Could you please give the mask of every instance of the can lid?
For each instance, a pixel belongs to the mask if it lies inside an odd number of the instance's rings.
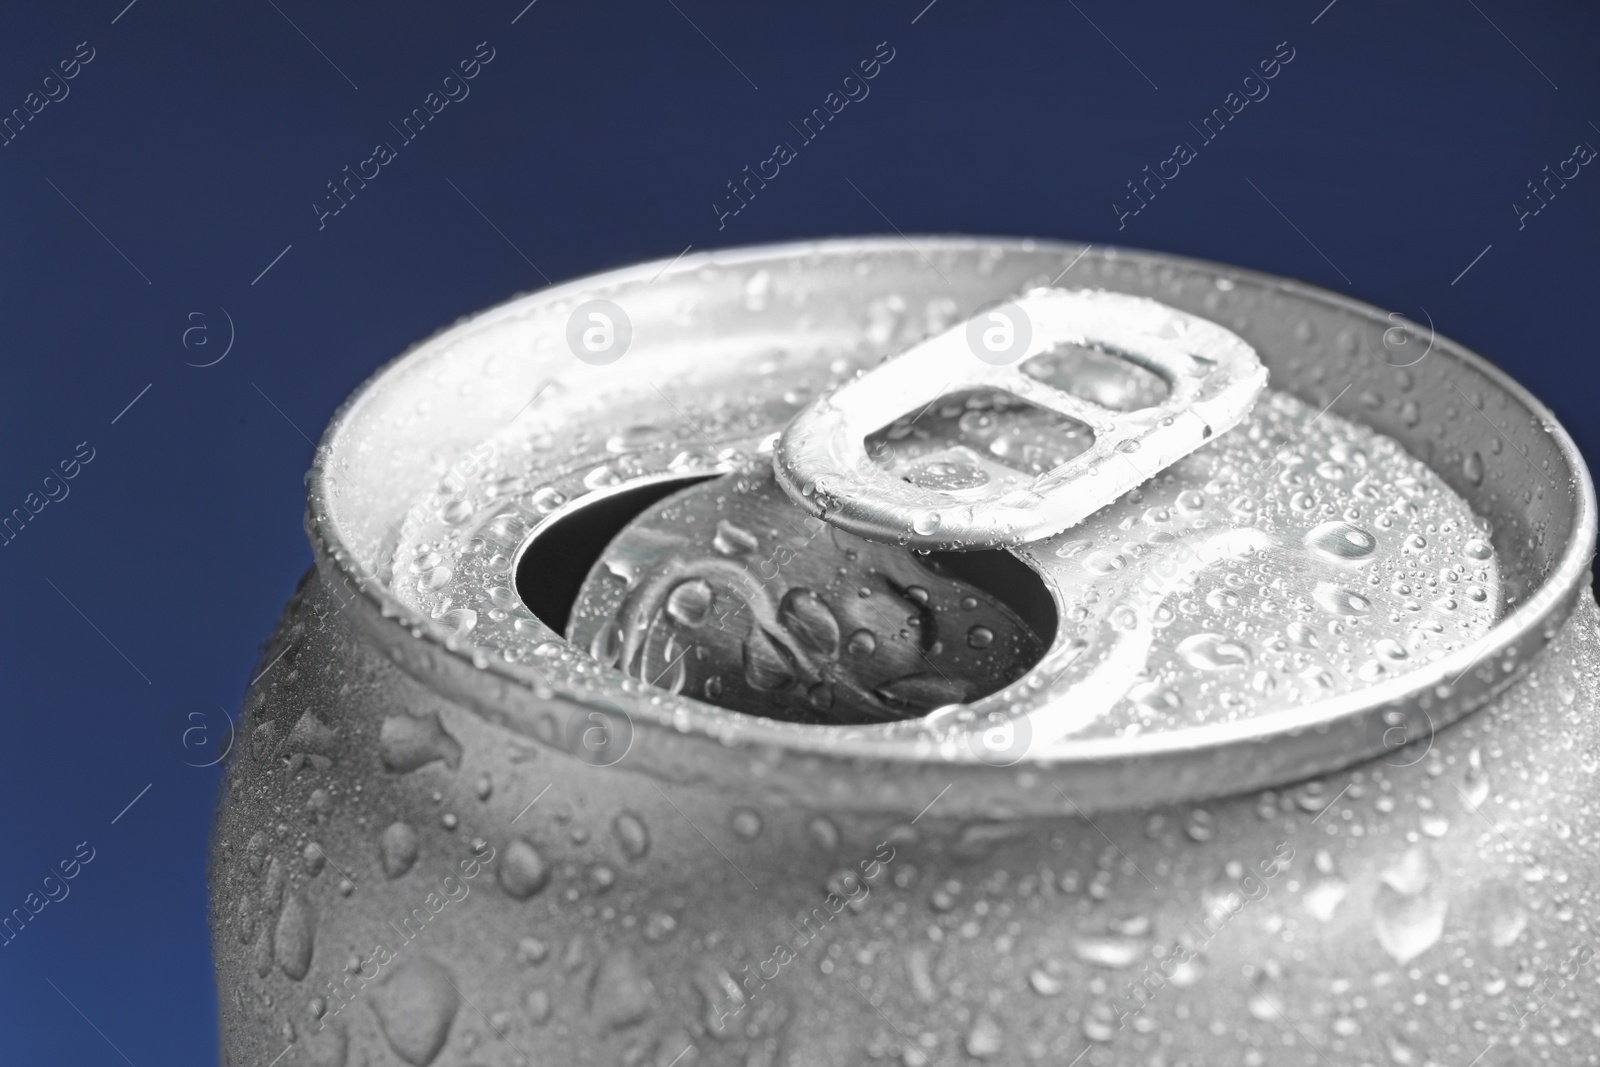
[[[962,238],[882,238],[724,251],[628,268],[535,293],[455,325],[378,373],[333,419],[308,478],[308,527],[322,575],[366,638],[427,689],[534,741],[608,764],[625,752],[627,771],[782,793],[819,809],[866,809],[917,816],[936,798],[939,815],[1047,815],[1190,800],[1288,782],[1378,756],[1467,714],[1513,683],[1585,595],[1597,528],[1594,489],[1576,447],[1547,409],[1497,368],[1451,341],[1348,298],[1276,277],[1166,256],[1041,242]],[[1238,333],[1271,372],[1276,399],[1257,405],[1251,421],[1286,413],[1323,433],[1334,420],[1387,437],[1485,522],[1503,583],[1483,599],[1492,624],[1436,659],[1413,656],[1381,676],[1327,696],[1281,701],[1259,713],[1098,737],[1070,732],[1071,700],[1051,700],[1062,670],[1096,672],[1110,661],[1064,637],[1024,679],[967,707],[971,718],[846,726],[800,724],[746,715],[626,678],[564,641],[508,587],[544,527],[631,487],[717,476],[760,458],[807,396],[801,385],[839,382],[959,318],[960,311],[1046,283],[1069,269],[1084,283],[1169,304]],[[1037,570],[1107,567],[1110,579],[1143,571],[1147,556],[1098,552],[1076,528],[1051,545],[1034,542],[1008,550]],[[572,346],[573,325],[587,323],[598,305],[631,330],[625,374]],[[1255,551],[1248,528],[1190,523],[1206,536],[1178,566]],[[622,742],[599,755],[573,749],[571,726],[597,713],[618,725]],[[416,513],[444,523],[426,537],[460,555],[455,576],[429,553],[400,554]],[[1371,540],[1319,526],[1299,531],[1303,544],[1337,554],[1365,551]],[[1280,443],[1263,424],[1257,454],[1234,465],[1247,478],[1265,477]],[[1222,449],[1203,448],[1153,480],[1159,485],[1213,463]],[[566,496],[534,490],[529,457],[537,453]],[[1238,658],[1218,642],[1188,650],[1228,671]],[[1249,509],[1251,494],[1229,488],[1205,507]],[[1407,493],[1422,482],[1379,476],[1373,483]],[[1356,602],[1333,594],[1318,610],[1339,614]],[[638,433],[634,422],[678,426],[677,434]],[[971,408],[948,416],[953,424],[996,414]],[[1024,722],[1037,744],[1014,744]],[[1173,545],[1141,530],[1144,544]]]
[[[1013,301],[988,305],[967,319],[811,402],[792,419],[778,441],[772,462],[779,484],[797,504],[843,530],[871,540],[933,550],[956,551],[1025,544],[1062,532],[1235,425],[1247,414],[1267,382],[1267,371],[1246,341],[1219,325],[1148,298],[1106,291],[1037,288]],[[989,462],[962,484],[918,484],[889,472],[868,454],[866,438],[904,414],[927,408],[953,392],[978,388],[1004,391],[1084,425],[1092,436],[1090,448],[1037,475]],[[1116,411],[1030,374],[1038,359],[1068,344],[1104,352],[1157,373],[1167,385],[1166,399],[1134,411]]]

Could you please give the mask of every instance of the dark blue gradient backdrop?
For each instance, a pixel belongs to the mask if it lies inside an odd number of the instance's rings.
[[[78,0],[0,11],[0,299],[0,516],[24,509],[0,548],[5,716],[0,759],[0,916],[53,897],[0,950],[0,1062],[162,1065],[217,1062],[216,1004],[206,925],[205,848],[220,772],[204,765],[255,667],[258,648],[311,557],[302,529],[303,471],[333,409],[379,364],[456,318],[547,282],[683,250],[831,235],[893,232],[1034,235],[1166,250],[1298,277],[1432,322],[1498,362],[1550,404],[1593,456],[1600,447],[1593,348],[1600,169],[1578,159],[1600,144],[1600,15],[1591,5],[1472,0],[1008,4],[956,0],[754,5],[685,0],[313,4],[305,0]],[[810,143],[794,129],[866,60],[893,55]],[[736,215],[726,185],[770,158],[781,141],[798,152]],[[410,142],[398,126],[433,93],[443,106]],[[328,190],[348,168],[375,176],[340,202]],[[1244,103],[1209,142],[1201,120]],[[1177,173],[1138,201],[1128,182]]]

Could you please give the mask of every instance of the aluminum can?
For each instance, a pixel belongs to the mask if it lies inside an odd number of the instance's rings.
[[[1594,488],[1572,441],[1541,404],[1484,359],[1409,319],[1293,281],[1171,256],[1039,241],[895,236],[725,251],[628,268],[536,292],[460,322],[381,369],[333,418],[306,478],[314,562],[265,650],[221,796],[209,878],[225,1059],[230,1064],[1069,1065],[1594,1063],[1600,1060],[1597,607],[1587,587],[1596,534]],[[1053,334],[1104,306],[1105,329],[1056,345]],[[1189,372],[1251,396],[1183,384]],[[1108,376],[1106,359],[1149,371]]]

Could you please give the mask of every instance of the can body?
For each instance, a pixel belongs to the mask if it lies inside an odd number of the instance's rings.
[[[1594,785],[1600,761],[1600,612],[1586,590],[1550,593],[1578,606],[1551,616],[1531,654],[1500,653],[1472,669],[1487,697],[1456,723],[1403,734],[1376,759],[1294,763],[1270,738],[1206,767],[1275,766],[1273,789],[1159,781],[1173,756],[1106,770],[1082,791],[1051,767],[972,768],[785,752],[783,740],[717,737],[718,762],[689,747],[693,725],[647,729],[630,700],[650,697],[596,672],[588,690],[479,682],[488,665],[425,635],[342,578],[315,502],[311,522],[319,556],[264,654],[219,812],[212,863],[213,925],[228,1063],[595,1064],[1118,1063],[1579,1063],[1600,1061]],[[1529,541],[1592,539],[1592,525],[1551,520],[1528,492]],[[983,279],[1003,257],[964,244],[940,265]],[[1005,269],[1029,277],[1048,258],[1029,244],[1013,249]],[[1139,269],[1151,278],[1188,268],[1150,257]],[[444,468],[477,434],[450,434]],[[1530,579],[1510,594],[1530,604],[1543,592]],[[801,268],[843,251],[789,255]],[[1404,423],[1403,398],[1378,397]]]

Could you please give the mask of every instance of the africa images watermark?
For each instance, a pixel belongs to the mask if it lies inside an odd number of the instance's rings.
[[[51,503],[64,501],[71,492],[70,482],[96,457],[96,451],[86,440],[76,446],[73,456],[58,462],[56,471],[44,476],[41,483],[43,495],[35,491],[28,492],[20,505],[0,519],[0,547],[7,546],[20,535],[23,529]]]
[[[1574,148],[1570,157],[1557,163],[1554,174],[1548,164],[1543,167],[1543,177],[1537,184],[1532,179],[1526,183],[1531,195],[1525,198],[1523,203],[1513,202],[1512,207],[1517,218],[1519,231],[1526,228],[1526,219],[1537,215],[1554,200],[1558,189],[1565,189],[1567,182],[1575,179],[1580,175],[1582,167],[1596,158],[1597,152],[1593,145],[1587,142],[1580,142]]]
[[[96,51],[86,41],[78,42],[72,57],[58,61],[59,75],[52,73],[45,75],[40,83],[40,89],[28,92],[24,97],[21,106],[12,108],[9,114],[0,119],[0,147],[8,147],[50,104],[64,102],[72,89],[67,83],[76,77],[96,56]]]
[[[392,963],[405,948],[425,932],[430,922],[450,904],[460,904],[470,893],[469,882],[483,872],[495,858],[496,850],[484,841],[474,846],[475,857],[459,861],[460,878],[454,874],[446,875],[439,884],[438,891],[427,893],[420,907],[415,907],[401,917],[398,924],[392,919],[387,924],[398,936],[393,949],[386,943],[378,943],[365,959],[352,958],[352,965],[339,980],[330,979],[325,984],[337,1007],[324,998],[318,1016],[318,1030],[324,1029],[329,1019],[338,1015],[355,1000],[368,984],[376,980],[382,969]],[[480,855],[487,848],[488,855]]]
[[[1147,963],[1138,975],[1123,984],[1122,991],[1114,995],[1113,1002],[1118,1029],[1126,1028],[1129,1019],[1141,1013],[1161,990],[1179,973],[1179,969],[1201,954],[1205,948],[1244,908],[1265,898],[1270,891],[1267,883],[1284,870],[1295,855],[1295,849],[1283,840],[1274,846],[1274,856],[1258,863],[1259,878],[1253,873],[1246,873],[1236,882],[1238,892],[1229,892],[1205,911],[1199,922],[1187,922],[1172,951],[1154,963]]]
[[[861,60],[856,66],[860,76],[853,72],[842,79],[841,90],[830,91],[821,104],[802,119],[799,126],[789,123],[800,137],[800,148],[808,145],[851,103],[865,101],[871,90],[867,83],[895,58],[897,52],[886,40],[876,46],[873,58]],[[782,174],[782,168],[797,158],[800,150],[790,140],[776,144],[772,155],[756,164],[754,172],[748,164],[743,169],[744,178],[726,182],[731,195],[723,198],[725,205],[714,202],[712,206],[720,231],[725,227],[727,219],[737,215],[754,200],[757,192]]]
[[[472,58],[461,60],[457,65],[458,74],[454,72],[443,77],[439,90],[428,91],[421,104],[402,119],[399,126],[390,123],[400,138],[400,149],[414,141],[429,124],[452,103],[460,103],[470,95],[471,87],[468,83],[482,72],[482,67],[493,61],[497,52],[484,40],[477,45]],[[326,220],[340,214],[369,182],[378,178],[383,168],[398,158],[399,150],[391,140],[375,144],[372,155],[357,163],[354,172],[348,164],[342,168],[343,177],[326,183],[330,195],[311,205],[317,218],[319,231],[326,228]]]
[[[1242,82],[1243,95],[1238,91],[1230,91],[1223,99],[1221,106],[1215,107],[1201,121],[1200,125],[1189,124],[1201,138],[1201,147],[1210,144],[1251,103],[1263,102],[1271,92],[1267,83],[1297,56],[1295,50],[1285,41],[1277,44],[1272,58],[1259,61],[1257,68],[1260,73],[1247,75]],[[1199,156],[1199,149],[1187,140],[1175,145],[1171,156],[1157,163],[1153,174],[1150,165],[1143,166],[1144,177],[1138,181],[1130,180],[1126,183],[1130,194],[1112,203],[1111,208],[1119,230],[1125,228],[1127,219],[1139,214],[1166,184],[1180,176],[1183,168]]]
[[[873,859],[860,861],[861,875],[847,869],[830,882],[829,891],[821,906],[812,909],[795,928],[798,936],[777,943],[770,954],[756,965],[756,973],[751,973],[750,965],[741,966],[745,978],[725,988],[732,1009],[725,1011],[713,1005],[710,1012],[718,1031],[726,1030],[727,1021],[737,1016],[755,1001],[768,984],[778,977],[783,968],[798,958],[800,950],[819,938],[832,920],[847,908],[860,911],[871,892],[870,882],[880,876],[888,864],[895,859],[896,849],[885,841],[876,846]]]
[[[755,570],[761,579],[771,581],[818,536],[832,528],[823,520],[806,514],[796,521],[790,515],[780,519],[770,532],[778,542],[771,552],[756,564]],[[765,587],[751,576],[751,566],[747,560],[738,558],[739,578],[746,596],[738,599],[736,607],[731,610],[716,607],[717,629],[726,629],[732,619],[748,611],[752,601],[759,603],[765,596]],[[741,540],[751,536],[727,523],[719,523],[716,535],[737,552],[754,546],[754,542],[745,543]],[[788,535],[786,544],[782,534]]]
[[[1549,1004],[1555,993],[1576,979],[1580,971],[1595,956],[1595,949],[1587,943],[1582,943],[1570,956],[1553,970],[1547,968],[1541,975],[1541,981],[1532,991],[1533,996],[1538,1000],[1538,1004],[1523,1012],[1518,1019],[1518,1029],[1525,1027],[1528,1016],[1536,1014]]]
[[[44,877],[41,885],[43,897],[37,891],[26,894],[22,907],[14,908],[9,915],[0,918],[0,947],[6,947],[20,935],[21,931],[51,903],[65,900],[71,889],[66,883],[76,877],[86,865],[95,858],[96,851],[86,840],[76,846],[72,857],[58,861],[60,877],[54,871]]]

